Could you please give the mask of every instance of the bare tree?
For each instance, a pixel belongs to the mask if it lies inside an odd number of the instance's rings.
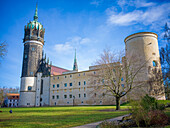
[[[96,74],[92,75],[92,81],[96,81],[96,84],[95,91],[99,91],[103,92],[104,96],[106,95],[113,96],[116,100],[116,110],[119,110],[120,108],[120,99],[129,93],[132,89],[140,87],[144,84],[143,82],[139,82],[137,76],[142,70],[145,64],[134,64],[134,56],[133,59],[133,63],[128,59],[124,56],[123,52],[116,54],[107,49],[101,54],[99,59],[95,62],[96,68]]]
[[[0,105],[2,106],[6,96],[7,92],[7,88],[6,87],[2,87],[2,89],[0,86]]]
[[[3,59],[7,52],[7,43],[6,42],[2,42],[1,44],[0,42],[0,59]]]
[[[165,93],[167,98],[170,99],[170,94],[169,96],[170,90],[170,26],[169,28],[168,23],[165,24],[165,28],[164,32],[165,30],[164,38],[167,42],[166,46],[161,48],[160,52],[160,56],[162,69],[163,78],[165,87]]]

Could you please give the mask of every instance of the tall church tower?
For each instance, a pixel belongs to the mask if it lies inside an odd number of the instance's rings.
[[[78,71],[78,68],[76,56],[76,48],[75,50],[75,55],[73,67],[73,71]]]
[[[36,7],[35,13],[33,19],[33,21],[31,21],[25,26],[24,30],[25,32],[23,41],[24,45],[23,63],[22,68],[21,82],[20,89],[20,95],[19,106],[35,106],[36,89],[37,83],[36,85],[37,79],[37,73],[41,63],[42,59],[42,53],[44,42],[44,37],[45,29],[44,29],[42,24],[38,22],[37,8],[37,4]]]

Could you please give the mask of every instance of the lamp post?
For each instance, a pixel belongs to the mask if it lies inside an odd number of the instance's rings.
[[[74,97],[73,95],[73,107],[74,105],[75,95]]]

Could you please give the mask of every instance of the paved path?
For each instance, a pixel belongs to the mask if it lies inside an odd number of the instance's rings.
[[[73,128],[96,128],[97,124],[98,125],[102,122],[104,121],[100,121],[98,122],[92,123],[80,126],[72,127]],[[122,117],[130,115],[128,114],[126,115],[125,115],[118,117],[106,120],[107,121],[121,120],[122,118]]]

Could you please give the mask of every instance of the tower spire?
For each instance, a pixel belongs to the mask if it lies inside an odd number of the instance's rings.
[[[38,4],[36,2],[36,7],[34,16],[34,20],[37,21],[38,19],[38,11],[37,13],[38,9],[37,8]]]
[[[76,56],[76,48],[75,50],[75,54],[73,67],[73,71],[78,71],[78,68]]]

